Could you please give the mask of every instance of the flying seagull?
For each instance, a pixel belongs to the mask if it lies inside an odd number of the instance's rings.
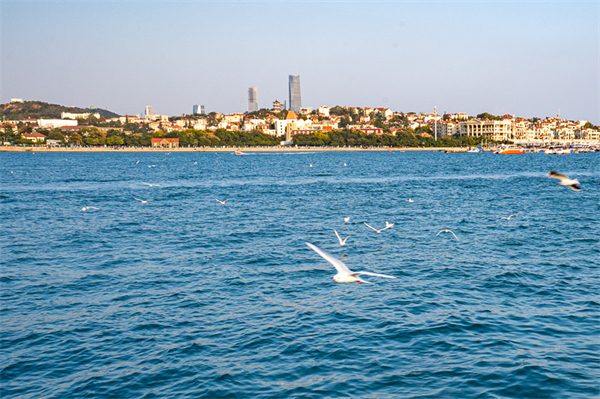
[[[378,230],[373,227],[369,225],[365,222],[363,222],[366,226],[373,230],[378,234],[385,230],[389,228],[391,228],[388,222],[386,222],[386,227],[382,229]],[[394,225],[392,224],[391,224],[392,226]]]
[[[408,200],[409,203],[414,203],[414,199],[413,201],[410,197]]]
[[[353,272],[342,262],[334,257],[330,254],[321,248],[317,246],[310,243],[306,242],[307,246],[313,250],[322,257],[330,263],[335,267],[338,273],[333,277],[333,281],[341,283],[349,283],[353,282],[364,283],[369,283],[357,276],[363,275],[367,275],[388,278],[398,278],[396,277],[387,275],[368,272],[365,271]]]
[[[80,212],[85,211],[92,209],[99,210],[99,208],[91,206],[87,207],[83,207],[80,211]]]
[[[138,164],[140,161],[139,160],[135,163]]]
[[[344,217],[344,222],[348,223],[349,221],[350,223],[350,217],[346,217],[345,219]]]
[[[140,201],[140,202],[145,204],[146,203],[151,202],[149,201],[153,201],[153,199],[143,200],[135,198],[134,198],[135,200]]]
[[[219,200],[219,199],[216,198],[214,199],[220,203],[224,206],[225,204],[229,199],[228,199],[224,201]]]
[[[511,219],[513,217],[517,217],[517,215],[515,214],[513,214],[507,217],[501,217],[500,220],[507,220],[507,221]]]
[[[570,188],[575,191],[580,191],[581,189],[579,181],[575,179],[571,179],[564,175],[554,171],[549,171],[547,175],[548,177],[553,178],[560,180],[560,183],[557,185],[566,186]]]
[[[148,165],[148,168],[152,168],[156,166],[157,165]]]
[[[386,229],[393,228],[394,224],[395,223],[390,223],[386,221]]]
[[[450,230],[442,230],[440,231],[439,231],[437,235],[436,236],[436,237],[443,232],[446,233],[451,233],[457,240],[458,242],[459,240],[455,234]]]
[[[338,239],[341,246],[345,246],[346,244],[347,239],[351,236],[350,235],[348,236],[343,240],[342,239],[338,233],[336,229],[334,229],[334,231]]]
[[[143,182],[141,183],[149,186],[150,187],[159,186],[161,185],[155,184],[151,184]]]

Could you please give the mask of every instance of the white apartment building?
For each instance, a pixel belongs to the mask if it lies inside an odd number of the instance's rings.
[[[42,128],[55,128],[67,126],[75,126],[79,125],[77,120],[61,119],[38,119],[37,122],[38,126]]]
[[[318,113],[319,115],[329,117],[330,113],[330,107],[326,106],[322,106],[318,108]]]
[[[98,119],[102,116],[98,113],[76,113],[62,112],[61,115],[61,119],[74,119],[81,118],[86,119],[91,115]]]
[[[512,129],[512,123],[508,120],[491,120],[493,121],[487,120],[483,121],[478,119],[475,119],[460,123],[460,134],[464,136],[485,137],[497,141],[501,141],[506,140],[510,137]]]

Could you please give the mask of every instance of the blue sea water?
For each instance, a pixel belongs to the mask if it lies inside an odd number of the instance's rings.
[[[0,153],[0,398],[346,398],[591,398],[600,396],[600,153],[559,156],[540,155],[446,154],[434,152],[251,153],[241,156],[224,153]],[[304,244],[308,241],[320,246],[345,262],[349,268],[399,276],[396,280],[366,277],[372,284],[340,284],[333,282],[334,268]],[[576,193],[544,175],[551,169],[580,180],[583,190]],[[396,225],[378,235],[362,222],[382,229],[387,221]],[[333,228],[349,238],[346,247],[339,246]],[[154,200],[144,204],[133,198]],[[224,206],[214,199],[228,200]]]

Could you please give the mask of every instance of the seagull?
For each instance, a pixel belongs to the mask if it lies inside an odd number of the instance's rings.
[[[228,199],[224,201],[219,200],[219,199],[216,198],[214,199],[220,203],[224,206],[225,204],[229,199]]]
[[[344,162],[343,166],[347,166],[346,162],[345,164]]]
[[[87,207],[83,207],[80,211],[80,212],[85,211],[92,209],[99,210],[99,208],[91,206]]]
[[[439,234],[443,232],[447,233],[451,233],[457,240],[458,242],[459,240],[455,234],[450,230],[441,230],[436,236],[436,237],[440,235]]]
[[[396,277],[387,275],[368,272],[365,271],[353,272],[342,262],[334,257],[330,254],[321,248],[317,246],[310,243],[306,242],[307,246],[313,250],[322,257],[330,263],[335,267],[338,273],[333,277],[333,281],[341,283],[349,283],[353,282],[364,283],[369,283],[366,281],[361,279],[358,275],[367,275],[388,278],[398,278]]]
[[[410,197],[408,200],[409,203],[414,203],[414,199],[413,201]]]
[[[513,214],[508,217],[503,217],[499,219],[501,220],[509,220],[513,217],[517,217],[517,215],[515,214]]]
[[[377,234],[378,234],[383,231],[391,227],[389,225],[386,221],[386,227],[382,229],[378,230],[373,227],[369,225],[365,222],[363,222],[366,226],[377,232]],[[393,224],[392,225],[393,227]]]
[[[346,217],[345,219],[344,217],[344,222],[348,223],[349,221],[350,223],[350,217]]]
[[[145,204],[146,203],[151,202],[149,201],[153,201],[153,199],[143,200],[135,198],[134,198],[135,200],[140,201],[140,202]]]
[[[154,165],[148,165],[148,168],[152,168],[156,166]]]
[[[557,184],[563,186],[567,186],[570,188],[575,191],[580,191],[581,189],[579,181],[575,179],[571,179],[566,176],[554,171],[549,171],[547,175],[548,177],[553,178],[560,180],[560,183]]]
[[[151,184],[143,182],[141,183],[149,186],[150,187],[159,186],[161,185],[155,184]]]
[[[386,221],[386,229],[391,228],[394,226],[394,223],[390,223]]]
[[[313,166],[311,163],[310,165],[311,169]]]
[[[196,163],[195,161],[193,165],[197,165],[197,161]]]
[[[137,164],[141,161],[137,160],[136,164]]]
[[[342,239],[336,230],[335,228],[334,231],[338,239],[341,246],[345,246],[346,244],[347,239],[351,236],[350,235],[343,240]]]

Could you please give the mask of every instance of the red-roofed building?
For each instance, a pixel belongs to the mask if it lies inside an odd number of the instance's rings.
[[[42,134],[35,132],[31,133],[26,133],[22,134],[22,137],[27,140],[35,142],[43,142],[46,138],[46,136]]]
[[[163,148],[178,148],[179,146],[179,139],[177,138],[152,138],[151,141],[152,147]]]

